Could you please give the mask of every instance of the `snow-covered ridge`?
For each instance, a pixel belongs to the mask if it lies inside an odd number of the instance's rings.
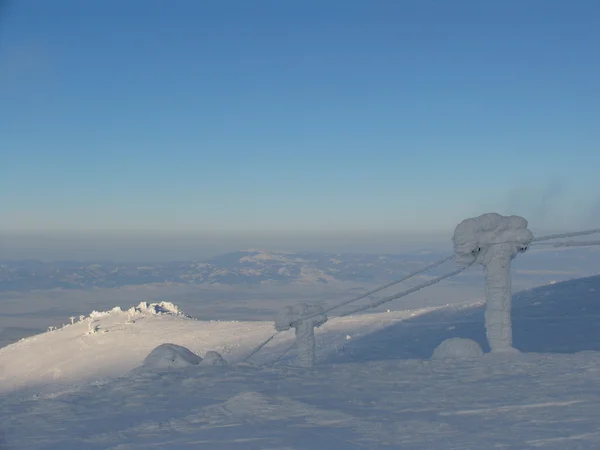
[[[177,305],[170,302],[149,303],[143,302],[136,306],[125,310],[118,306],[106,311],[93,311],[90,315],[72,319],[72,323],[51,329],[45,333],[25,338],[0,350],[0,393],[19,389],[87,382],[124,375],[141,364],[151,351],[161,344],[170,343],[183,346],[201,357],[212,351],[220,353],[230,364],[242,361],[255,346],[275,331],[274,322],[206,321],[191,318],[182,312]],[[323,357],[328,349],[341,348],[350,336],[358,337],[383,328],[392,323],[429,312],[432,307],[416,311],[405,311],[373,314],[359,318],[351,317],[334,319],[320,329],[317,344]],[[293,333],[281,333],[268,348],[253,360],[258,361],[274,360],[284,348],[294,342]]]

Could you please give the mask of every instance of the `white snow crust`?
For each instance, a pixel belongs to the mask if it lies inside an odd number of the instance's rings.
[[[457,359],[469,359],[482,357],[484,353],[479,344],[472,339],[468,339],[456,337],[444,340],[434,351],[432,357],[433,360]]]

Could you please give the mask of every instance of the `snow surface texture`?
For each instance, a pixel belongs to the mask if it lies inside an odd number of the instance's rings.
[[[429,360],[435,347],[445,339],[459,336],[470,337],[485,347],[483,304],[375,314],[331,319],[316,331],[318,365],[311,370],[285,365],[269,367],[269,362],[293,341],[289,333],[282,333],[256,357],[262,367],[235,363],[273,332],[271,322],[215,322],[195,321],[167,314],[135,316],[135,322],[125,325],[126,313],[112,312],[97,319],[100,329],[110,331],[86,336],[87,323],[77,323],[0,349],[0,436],[3,450],[55,449],[78,450],[192,449],[217,450],[457,449],[476,450],[495,448],[564,450],[600,448],[599,418],[600,414],[600,301],[600,276],[553,285],[514,295],[515,344],[527,353],[508,359],[494,353],[475,360]],[[224,367],[203,367],[203,363],[176,370],[127,374],[128,365],[139,365],[152,349],[163,342],[176,342],[205,357],[209,348],[223,348],[232,364]],[[22,371],[19,388],[2,375]],[[47,373],[64,373],[41,388]],[[118,378],[97,378],[101,370]],[[65,378],[76,379],[78,384],[64,383]],[[79,345],[82,335],[87,346]],[[281,363],[291,362],[292,355]]]
[[[179,345],[168,343],[158,345],[145,359],[143,365],[145,368],[152,369],[167,369],[187,367],[191,365],[198,365],[203,359],[184,347]]]
[[[483,351],[478,343],[471,339],[459,338],[451,338],[443,341],[433,352],[432,359],[436,360],[453,359],[468,359],[479,358],[483,356]]]
[[[486,310],[486,324],[487,336],[491,351],[498,352],[515,351],[512,344],[511,301],[512,294],[510,268],[511,262],[519,252],[525,251],[533,239],[533,234],[527,229],[528,223],[524,218],[517,216],[504,216],[494,213],[488,213],[475,218],[466,219],[456,227],[453,239],[457,261],[468,264],[475,262],[483,265],[485,274]]]
[[[295,328],[296,339],[296,343],[298,351],[298,361],[301,366],[308,367],[313,366],[315,362],[315,339],[314,328],[319,327],[327,321],[327,317],[322,306],[303,303],[300,303],[295,305],[286,307],[277,314],[275,320],[275,329],[278,331],[286,331],[291,328]]]

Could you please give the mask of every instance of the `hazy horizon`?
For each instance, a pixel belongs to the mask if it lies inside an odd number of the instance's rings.
[[[209,258],[223,253],[253,248],[272,251],[317,251],[337,253],[395,253],[425,249],[451,249],[450,236],[430,234],[409,233],[387,234],[350,233],[334,234],[329,233],[284,235],[251,234],[163,233],[67,233],[60,233],[0,233],[0,260],[35,259],[44,261],[67,260],[154,261],[194,260]]]
[[[114,232],[33,232],[0,232],[0,260],[36,259],[43,261],[72,260],[93,260],[143,262],[157,262],[181,260],[200,260],[228,252],[251,249],[298,252],[307,251],[338,253],[401,253],[421,250],[452,251],[452,229],[444,233],[411,232],[397,233],[368,232],[282,233],[188,233]],[[537,236],[573,230],[557,229],[532,230]]]

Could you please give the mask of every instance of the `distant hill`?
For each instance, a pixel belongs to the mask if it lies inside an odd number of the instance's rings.
[[[117,287],[155,283],[250,285],[270,283],[329,283],[338,281],[375,282],[397,277],[441,257],[440,253],[420,252],[397,255],[306,253],[275,252],[251,249],[221,255],[205,261],[181,261],[158,263],[79,262],[74,261],[44,262],[30,260],[0,262],[0,291],[43,289],[65,289],[103,287]]]
[[[224,254],[202,261],[179,261],[155,263],[134,263],[95,261],[69,261],[43,262],[34,260],[12,261],[0,261],[0,292],[57,289],[116,288],[126,286],[166,283],[182,284],[243,286],[267,284],[324,284],[342,282],[365,283],[383,283],[399,278],[427,264],[445,257],[448,253],[424,250],[399,254],[355,254],[351,253],[287,252],[250,249]],[[532,249],[516,260],[513,266],[515,281],[526,280],[521,286],[540,285],[600,273],[600,253],[597,248],[587,248],[562,250],[549,248]],[[480,273],[469,272],[459,277],[464,282],[481,283]],[[447,272],[451,262],[427,274],[436,275]]]

